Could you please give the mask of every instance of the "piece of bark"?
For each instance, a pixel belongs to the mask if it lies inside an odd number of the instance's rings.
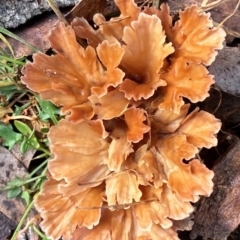
[[[119,11],[114,1],[115,0],[97,0],[99,1],[91,0],[83,0],[80,2],[65,16],[68,22],[70,22],[76,17],[83,17],[89,21],[90,19],[91,21],[94,15],[94,14],[99,13],[103,14],[105,16],[115,12]],[[141,5],[145,3],[145,0],[134,0],[135,3],[139,5]]]
[[[212,239],[222,240],[226,240],[230,233],[235,230],[238,226],[240,222],[240,152],[240,142],[238,138],[236,138],[230,148],[231,148],[219,161],[219,162],[213,169],[215,175],[213,180],[214,182],[214,188],[213,192],[209,198],[202,198],[198,205],[199,206],[195,215],[193,228],[190,235],[191,239],[195,239],[196,237],[201,236],[205,239],[211,238]]]
[[[23,24],[28,20],[35,16],[42,14],[44,12],[49,11],[52,9],[51,8],[46,0],[6,0],[0,0],[0,26],[2,26],[6,28],[15,28],[22,24]],[[73,6],[79,2],[79,0],[54,0],[58,6],[58,7],[62,7]]]
[[[92,20],[94,14],[98,13],[102,13],[104,15],[108,14],[113,11],[116,10],[116,6],[112,0],[109,1],[105,0],[97,0],[99,1],[93,0],[83,0],[77,4],[67,15],[66,13],[66,18],[69,23],[76,17],[83,17],[88,20]]]

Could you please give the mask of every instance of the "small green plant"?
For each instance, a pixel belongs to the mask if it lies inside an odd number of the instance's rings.
[[[20,81],[21,71],[27,61],[26,57],[16,59],[12,48],[4,35],[12,37],[23,43],[36,52],[39,50],[5,29],[0,27],[0,38],[8,48],[8,52],[7,52],[0,48],[0,140],[3,146],[4,146],[11,150],[15,144],[19,144],[22,155],[31,149],[35,149],[36,153],[33,159],[43,159],[42,163],[33,170],[33,171],[23,178],[16,178],[9,182],[5,188],[0,190],[7,191],[8,198],[21,197],[26,202],[26,210],[13,234],[11,239],[15,239],[20,232],[20,231],[25,231],[28,227],[32,227],[33,231],[42,239],[47,240],[46,236],[37,228],[37,224],[30,220],[27,224],[25,220],[33,206],[34,197],[38,194],[41,189],[42,185],[46,178],[47,162],[50,155],[47,138],[46,135],[51,125],[55,125],[61,118],[59,109],[49,101],[43,101],[39,96],[39,95],[25,88]],[[25,223],[25,228],[21,230],[24,223]]]

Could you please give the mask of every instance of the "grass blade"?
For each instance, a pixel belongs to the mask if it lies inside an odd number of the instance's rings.
[[[0,33],[0,38],[8,48],[10,51],[13,57],[14,57],[14,53],[12,48],[10,44],[7,39],[3,36],[4,35]]]
[[[2,27],[0,27],[0,33],[4,34],[22,43],[31,49],[32,51],[37,52],[41,52],[41,51],[32,45],[27,42],[23,39],[14,34]]]

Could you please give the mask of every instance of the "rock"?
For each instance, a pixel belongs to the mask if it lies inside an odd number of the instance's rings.
[[[220,50],[216,59],[213,64],[209,67],[209,73],[215,75],[216,86],[217,85],[218,85],[222,91],[226,92],[228,93],[239,97],[240,95],[240,52],[238,47],[229,47],[225,46],[221,51]]]
[[[26,206],[22,199],[18,196],[14,198],[9,199],[7,195],[7,191],[1,190],[6,187],[7,183],[17,178],[22,180],[28,173],[25,167],[18,160],[18,159],[13,156],[10,151],[0,145],[0,167],[1,171],[0,178],[0,190],[1,188],[0,195],[0,239],[6,239],[11,232],[11,230],[15,228],[18,224],[20,220],[26,209]]]
[[[7,28],[15,28],[20,25],[25,23],[28,20],[35,16],[51,10],[51,8],[46,0],[10,0],[4,1],[6,0],[0,0],[0,26]],[[58,6],[58,7],[62,7],[73,6],[79,2],[79,0],[54,0]]]

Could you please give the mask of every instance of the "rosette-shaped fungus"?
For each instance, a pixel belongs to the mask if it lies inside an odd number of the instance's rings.
[[[59,22],[50,33],[49,40],[56,54],[51,56],[40,53],[33,55],[33,63],[28,63],[24,69],[22,81],[31,89],[39,93],[42,98],[62,107],[61,111],[66,117],[56,125],[52,127],[48,136],[53,157],[48,164],[48,178],[35,205],[43,219],[41,226],[50,239],[102,239],[123,240],[146,239],[161,240],[178,239],[177,230],[189,229],[190,220],[186,220],[193,211],[192,203],[198,201],[200,195],[210,196],[213,186],[212,180],[213,174],[198,158],[199,149],[210,148],[217,145],[216,133],[220,130],[221,122],[208,113],[197,109],[189,111],[190,104],[185,104],[184,97],[194,103],[204,100],[208,95],[208,91],[214,80],[205,67],[212,63],[217,53],[215,50],[221,49],[225,34],[221,28],[214,28],[208,14],[198,12],[197,6],[191,6],[180,12],[180,19],[174,23],[170,15],[168,5],[162,5],[160,10],[146,7],[143,11],[131,0],[115,0],[121,12],[121,16],[106,21],[101,14],[95,14],[94,21],[99,28],[95,31],[84,18],[76,18],[69,27]],[[89,45],[85,49],[76,41],[76,36],[87,40]]]

